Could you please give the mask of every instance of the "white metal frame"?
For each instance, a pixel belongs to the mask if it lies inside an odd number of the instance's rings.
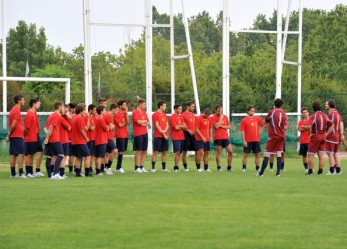
[[[302,74],[302,41],[303,7],[302,0],[299,0],[299,31],[288,31],[290,16],[292,0],[288,0],[288,6],[284,32],[282,29],[282,0],[277,0],[277,31],[261,30],[232,30],[230,27],[229,4],[229,0],[224,0],[223,9],[223,107],[224,113],[230,117],[230,98],[229,96],[230,92],[229,87],[230,83],[229,60],[229,38],[230,32],[237,33],[277,34],[276,77],[276,91],[275,98],[281,98],[282,79],[282,74],[283,64],[298,66],[298,92],[297,109],[298,121],[301,119],[301,96]],[[298,61],[296,62],[285,60],[285,53],[288,34],[294,35],[298,35]],[[281,40],[283,35],[283,41]]]

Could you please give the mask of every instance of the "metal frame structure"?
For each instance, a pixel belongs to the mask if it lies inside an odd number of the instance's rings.
[[[153,92],[152,85],[152,54],[153,28],[170,28],[170,47],[171,69],[171,107],[172,111],[175,104],[175,60],[182,59],[189,59],[194,94],[194,98],[198,116],[200,113],[200,107],[197,86],[192,49],[188,24],[188,19],[185,14],[184,4],[184,0],[181,0],[182,5],[185,33],[186,37],[188,54],[184,55],[175,56],[174,47],[174,27],[173,0],[170,0],[170,24],[153,24],[152,19],[153,19],[152,8],[152,0],[145,0],[145,24],[112,23],[91,22],[90,17],[89,0],[83,0],[84,33],[84,42],[85,54],[84,52],[85,60],[84,64],[85,84],[85,100],[86,106],[92,102],[92,78],[90,36],[90,26],[119,27],[141,27],[145,28],[145,39],[146,61],[146,95],[147,115],[151,120],[152,114],[152,96]],[[148,153],[152,154],[153,150],[152,145],[152,136],[149,136]],[[149,127],[148,131],[151,135],[153,129]]]
[[[237,33],[247,33],[270,34],[277,34],[276,77],[276,91],[275,98],[281,98],[282,78],[282,74],[283,64],[292,65],[296,65],[298,68],[298,92],[297,109],[298,121],[301,119],[301,96],[302,74],[302,40],[303,8],[302,0],[299,0],[299,31],[288,31],[292,1],[293,0],[288,0],[288,6],[284,32],[282,29],[282,0],[277,0],[277,31],[261,30],[232,30],[230,26],[229,5],[229,0],[224,0],[223,7],[223,109],[225,114],[230,118],[230,92],[229,87],[230,83],[229,60],[229,38],[230,32]],[[296,62],[285,60],[285,53],[288,34],[293,35],[298,35],[298,61]]]

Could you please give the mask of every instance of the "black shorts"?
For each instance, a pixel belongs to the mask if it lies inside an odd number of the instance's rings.
[[[244,153],[248,153],[246,154],[252,153],[256,154],[261,152],[260,142],[247,142],[248,146],[246,147],[244,147]]]
[[[72,148],[72,153],[75,157],[80,158],[86,157],[91,155],[89,150],[87,144],[78,144],[76,145],[72,145],[71,150]]]
[[[44,149],[44,153],[46,156],[50,156],[63,155],[64,153],[62,146],[60,142],[53,142],[55,143],[50,143],[46,144],[45,148]]]
[[[187,132],[184,132],[185,140],[184,139],[183,151],[196,151],[196,140],[195,135],[191,135]]]
[[[118,149],[117,148],[115,144],[114,140],[110,139],[108,139],[108,141],[106,151],[107,153],[111,153],[114,149]]]
[[[16,156],[20,154],[24,154],[25,153],[24,142],[24,138],[14,137],[12,138],[10,138],[10,144],[9,153],[10,155],[14,155]]]
[[[308,150],[308,148],[309,144],[300,144],[299,155],[306,156],[307,156]]]
[[[217,139],[219,140],[215,140],[214,143],[216,146],[222,146],[224,148],[231,144],[229,139]]]
[[[64,153],[64,156],[68,156],[71,154],[70,150],[71,150],[70,146],[71,148],[71,144],[68,142],[63,144],[62,145]]]
[[[134,141],[133,148],[134,151],[147,151],[148,145],[148,134],[144,134],[144,135],[134,137]]]
[[[182,153],[184,145],[184,140],[172,140],[173,148],[173,152],[175,153],[177,152]]]
[[[94,156],[97,158],[103,158],[105,157],[107,144],[99,144],[101,145],[96,145],[94,149]]]
[[[71,142],[68,142],[70,150],[69,151],[69,155],[67,156],[73,157],[72,150],[72,146]]]
[[[35,152],[43,152],[42,140],[41,139],[39,133],[37,136],[37,151]]]
[[[196,144],[197,150],[203,149],[205,151],[210,151],[210,142],[203,143],[205,142],[201,141],[196,141]]]
[[[116,146],[118,150],[118,152],[123,152],[127,151],[128,142],[128,138],[116,138]]]
[[[91,155],[94,155],[95,144],[95,140],[90,140],[87,144],[89,150]]]
[[[39,142],[24,142],[24,147],[25,155],[33,155],[37,153],[38,152]],[[41,146],[42,148],[42,145]]]
[[[154,138],[154,146],[153,150],[156,151],[160,152],[164,152],[168,151],[168,140],[164,138]]]

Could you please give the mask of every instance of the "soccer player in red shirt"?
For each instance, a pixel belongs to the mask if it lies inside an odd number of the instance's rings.
[[[150,126],[150,122],[146,112],[145,113],[146,107],[146,101],[143,99],[138,99],[138,108],[133,111],[132,116],[133,126],[134,142],[135,158],[134,156],[135,170],[136,173],[141,173],[148,172],[144,167],[145,160],[147,152],[148,142],[148,134],[147,127]]]
[[[74,156],[72,155],[71,144],[72,131],[70,129],[68,132],[69,143],[70,151],[69,160],[68,158],[69,172],[71,174],[75,174],[74,169]],[[71,119],[66,120],[70,123],[70,127],[72,123],[72,119],[75,115],[75,110],[77,103],[73,102],[72,102],[68,104],[69,108],[69,114],[71,117]]]
[[[196,164],[197,172],[211,172],[208,165],[209,158],[210,144],[212,133],[212,128],[210,122],[209,115],[210,117],[211,112],[209,108],[208,108],[204,110],[203,114],[202,114],[196,118],[195,125],[196,150],[196,155],[195,160]],[[203,171],[200,167],[202,157],[203,157],[204,163],[204,169]]]
[[[116,134],[116,146],[118,150],[118,158],[117,162],[116,171],[118,173],[124,173],[124,171],[122,167],[123,156],[124,154],[127,150],[129,134],[128,130],[128,126],[130,122],[129,119],[128,112],[128,108],[127,104],[125,100],[120,100],[118,101],[119,111],[115,114],[114,118]]]
[[[60,137],[61,115],[63,106],[62,102],[59,101],[54,103],[54,112],[48,118],[46,122],[45,128],[46,136],[44,142],[45,145],[46,165],[47,174],[49,178],[54,179],[60,180],[65,178],[60,176],[60,166],[64,156],[64,152],[60,141]],[[53,173],[51,170],[51,162],[54,156],[55,157],[54,168]]]
[[[330,133],[333,127],[333,125],[326,115],[321,111],[322,109],[320,102],[316,101],[312,103],[312,109],[313,107],[314,114],[310,116],[309,121],[311,128],[311,136],[309,145],[308,150],[308,164],[309,166],[308,175],[313,175],[314,161],[314,155],[318,153],[319,162],[319,166],[318,175],[322,175],[324,166],[324,156],[326,139],[326,135]]]
[[[10,158],[11,178],[27,178],[23,171],[23,163],[25,150],[24,147],[24,139],[23,132],[22,119],[20,109],[24,107],[25,100],[23,95],[16,95],[14,98],[15,106],[11,110],[9,114],[9,130],[6,139],[7,142],[10,142],[9,155],[10,153]],[[19,175],[16,174],[15,166],[17,157],[18,157],[18,163]]]
[[[301,107],[302,118],[303,119],[299,121],[298,125],[298,129],[300,132],[300,143],[299,156],[300,154],[303,158],[303,163],[306,173],[308,172],[308,164],[307,157],[308,147],[310,140],[310,133],[311,133],[310,129],[311,127],[309,123],[309,113],[308,108],[304,107],[302,109]]]
[[[193,101],[187,103],[186,111],[182,113],[182,117],[187,127],[184,131],[185,141],[184,141],[182,158],[183,164],[185,171],[189,171],[187,163],[187,155],[188,151],[196,151],[196,147],[195,130],[195,113],[194,115],[195,105]]]
[[[103,174],[101,171],[101,165],[105,157],[107,144],[108,140],[107,138],[107,134],[109,130],[109,126],[106,123],[104,119],[104,115],[106,112],[105,106],[99,105],[96,109],[97,114],[98,114],[95,119],[95,144],[94,155],[96,159],[96,175],[98,176],[102,176]]]
[[[153,113],[152,118],[154,130],[154,146],[152,158],[152,168],[151,172],[156,172],[155,166],[156,162],[156,158],[159,152],[163,153],[162,154],[162,172],[169,172],[169,171],[166,167],[166,157],[168,149],[168,131],[169,127],[167,115],[165,114],[166,108],[166,102],[162,100],[159,100],[157,104],[158,108],[158,110],[157,111]]]
[[[60,176],[66,179],[67,177],[65,174],[65,167],[66,161],[70,153],[71,146],[69,141],[68,132],[71,131],[71,125],[68,121],[73,118],[69,115],[69,107],[68,105],[64,105],[62,111],[62,113],[60,123],[60,142],[62,145],[64,153],[64,157],[61,163],[60,168]]]
[[[339,148],[340,142],[344,140],[344,126],[342,118],[340,114],[336,109],[336,101],[333,99],[331,99],[326,102],[325,108],[329,111],[328,117],[329,119],[333,124],[333,128],[331,132],[327,135],[326,140],[325,150],[329,157],[330,169],[327,173],[327,175],[341,174],[341,166],[339,153]],[[336,173],[335,171],[336,168]]]
[[[175,155],[174,160],[174,172],[179,172],[179,164],[180,156],[183,150],[184,142],[185,138],[184,135],[184,131],[187,127],[181,114],[182,112],[182,105],[178,104],[174,105],[174,113],[171,115],[170,120],[170,130],[172,141],[173,147],[173,151]]]
[[[85,115],[86,108],[84,104],[78,104],[75,109],[76,114],[72,121],[72,142],[71,140],[72,148],[72,153],[76,159],[76,167],[75,172],[76,170],[76,177],[81,177],[81,164],[83,157],[85,164],[85,176],[92,176],[92,173],[90,171],[90,163],[91,157],[89,149],[87,145],[89,139],[86,134],[86,130],[88,130],[90,123],[89,118],[87,124],[83,118],[83,115]]]
[[[34,155],[38,152],[41,147],[42,150],[42,146],[41,143],[39,144],[38,136],[39,126],[38,118],[36,113],[40,106],[40,102],[39,99],[35,98],[30,100],[29,105],[30,109],[28,110],[26,115],[24,119],[24,135],[25,157],[25,164],[27,177],[32,178],[36,176],[37,175],[33,173],[33,163]]]
[[[278,98],[274,100],[274,108],[269,111],[264,121],[269,124],[268,129],[268,140],[266,144],[266,147],[262,164],[262,168],[257,176],[263,176],[265,170],[269,161],[270,155],[276,155],[277,159],[277,169],[276,176],[280,176],[281,169],[282,165],[282,158],[281,158],[284,147],[285,134],[285,130],[287,126],[287,117],[286,113],[282,109],[284,103],[282,99]]]
[[[92,167],[94,160],[95,139],[95,117],[97,114],[96,110],[96,106],[94,104],[90,104],[88,107],[88,115],[86,115],[85,114],[84,119],[87,124],[88,120],[88,116],[89,117],[89,121],[90,123],[89,128],[86,132],[87,137],[89,138],[89,143],[88,141],[87,145],[91,154],[91,156],[90,171],[93,172],[93,167]]]
[[[211,120],[211,124],[214,128],[214,143],[216,147],[216,159],[217,167],[218,171],[222,171],[221,163],[220,160],[220,156],[223,149],[224,148],[225,148],[228,154],[227,161],[228,164],[227,169],[229,171],[233,171],[232,167],[232,163],[233,153],[231,145],[229,138],[228,130],[231,129],[231,125],[227,116],[222,114],[222,108],[219,104],[215,108],[215,114],[210,118]]]
[[[255,110],[254,106],[247,106],[247,116],[241,121],[240,125],[240,129],[243,141],[244,151],[242,163],[242,171],[246,173],[247,161],[249,153],[255,153],[255,159],[256,171],[259,171],[260,167],[260,154],[261,150],[260,143],[260,134],[264,128],[265,124],[263,120],[256,116],[254,116]]]

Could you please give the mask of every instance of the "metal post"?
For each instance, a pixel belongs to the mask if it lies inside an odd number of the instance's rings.
[[[152,120],[152,0],[145,0],[145,6],[146,14],[145,12],[146,20],[146,26],[145,35],[146,39],[145,43],[146,49],[146,98],[147,114],[149,119]],[[149,127],[148,130],[148,147],[147,151],[148,155],[153,153],[152,134],[152,127]]]
[[[89,55],[88,32],[89,27],[88,22],[88,12],[89,10],[87,9],[88,3],[89,0],[83,0],[83,11],[84,31],[84,70],[85,90],[85,104],[88,105],[89,101],[89,71],[88,73],[89,64],[88,59],[89,61]]]
[[[6,34],[6,0],[2,0],[2,53],[3,77],[7,77],[7,50],[6,45],[7,41]],[[7,82],[5,79],[3,82],[3,109],[3,113],[6,113],[7,111]],[[3,129],[6,129],[7,127],[7,116],[4,115],[3,120]]]
[[[281,98],[281,87],[282,61],[282,21],[281,0],[277,0],[277,47],[276,66],[276,93],[275,98]]]
[[[70,87],[70,80],[68,80],[67,82],[66,80],[66,85],[65,94],[66,92],[65,96],[66,94],[65,98],[65,102],[66,104],[70,103],[70,94],[71,96]]]
[[[170,26],[171,24],[170,31],[170,48],[171,66],[171,112],[172,114],[174,110],[175,100],[175,62],[174,58],[175,54],[174,43],[174,27],[173,0],[170,0]]]
[[[92,99],[92,58],[91,51],[90,32],[90,13],[89,0],[87,0],[86,12],[86,16],[87,20],[86,19],[87,29],[86,28],[87,36],[87,40],[88,48],[87,46],[88,54],[88,98],[88,102],[86,102],[86,104],[87,106],[93,102]]]
[[[299,0],[299,28],[298,47],[298,90],[297,105],[298,119],[298,123],[301,118],[301,105],[302,105],[301,101],[302,81],[302,36],[303,16],[303,7],[302,0]],[[299,131],[298,134],[299,136]]]
[[[222,90],[223,94],[223,110],[224,114],[228,116],[229,119],[230,117],[230,88],[229,90],[230,83],[229,62],[229,45],[230,33],[229,20],[228,1],[230,0],[224,0],[223,3],[223,86]]]
[[[286,48],[288,33],[289,24],[291,8],[292,0],[288,0],[288,6],[286,18],[285,25],[285,29],[283,33],[284,34],[282,48],[282,61],[284,60]],[[283,68],[283,63],[282,65],[282,70]]]
[[[185,30],[187,46],[189,57],[190,66],[192,79],[193,88],[195,101],[197,115],[200,115],[200,106],[198,94],[196,79],[194,64],[193,56],[190,38],[189,28],[188,24],[188,20],[185,13],[184,4],[184,0],[182,0],[183,18]]]

